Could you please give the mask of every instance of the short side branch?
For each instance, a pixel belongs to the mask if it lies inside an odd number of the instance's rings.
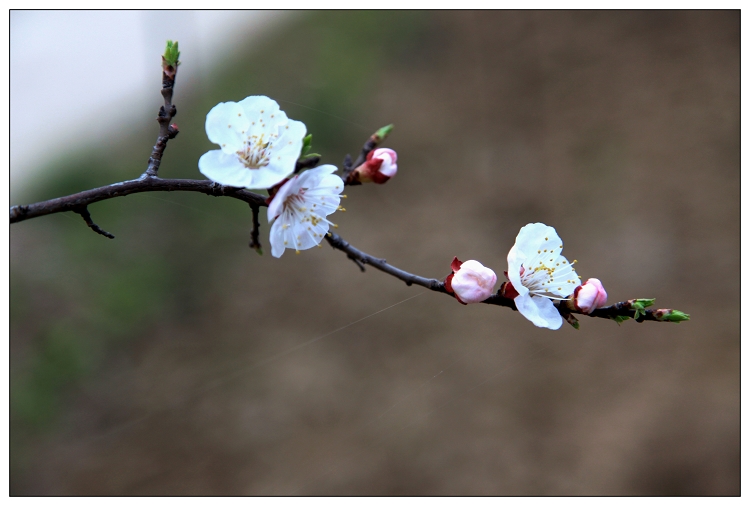
[[[249,247],[255,250],[258,254],[262,255],[262,246],[259,240],[259,235],[260,225],[258,216],[259,214],[259,206],[256,204],[250,204],[252,212],[252,223],[251,240],[249,244]]]
[[[74,209],[74,212],[80,215],[84,220],[87,225],[94,231],[99,234],[111,239],[115,239],[115,236],[99,227],[96,223],[94,223],[88,210],[86,206]]]
[[[387,263],[385,259],[380,259],[363,252],[352,246],[338,235],[330,232],[325,238],[334,249],[338,249],[346,253],[349,258],[353,260],[358,261],[361,269],[365,265],[371,265],[375,268],[398,278],[405,282],[409,286],[416,284],[437,292],[448,293],[445,289],[442,282],[436,279],[426,278],[412,274],[397,268]]]
[[[157,176],[161,160],[169,139],[173,139],[179,132],[176,126],[170,124],[173,118],[177,114],[176,108],[172,103],[172,99],[178,65],[176,63],[174,66],[170,65],[162,58],[163,62],[162,87],[161,93],[164,99],[164,105],[160,107],[157,119],[160,125],[159,133],[156,143],[153,148],[152,153],[148,161],[148,167],[146,172],[142,175],[152,177]]]

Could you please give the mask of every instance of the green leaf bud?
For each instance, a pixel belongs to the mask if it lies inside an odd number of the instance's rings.
[[[380,143],[390,134],[395,125],[391,124],[381,128],[373,135],[373,139],[376,143]]]
[[[690,319],[690,315],[678,310],[670,309],[660,309],[654,312],[655,318],[660,321],[666,321],[678,323],[685,321]]]
[[[178,48],[178,41],[174,41],[168,40],[166,44],[166,48],[163,57],[164,64],[172,67],[176,67],[180,64],[179,60],[180,52]]]
[[[308,155],[308,153],[312,147],[312,134],[309,134],[303,138],[303,143],[300,154],[300,159],[305,158],[306,158],[313,155]]]

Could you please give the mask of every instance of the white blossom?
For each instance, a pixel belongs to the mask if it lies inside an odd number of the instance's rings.
[[[555,330],[561,327],[563,320],[551,299],[564,299],[573,293],[576,287],[581,284],[573,266],[561,255],[562,243],[554,228],[541,223],[524,225],[517,236],[516,241],[508,255],[508,279],[518,294],[514,299],[518,311],[537,326]]]
[[[293,172],[303,144],[306,128],[302,122],[289,119],[276,102],[265,96],[250,96],[239,102],[228,102],[220,103],[210,110],[206,118],[206,132],[210,140],[219,145],[220,149],[207,152],[199,160],[199,170],[211,180],[224,185],[254,189],[264,189],[271,188]]]
[[[323,165],[295,176],[281,186],[268,206],[268,221],[273,223],[270,233],[270,240],[273,257],[281,257],[287,247],[298,251],[308,249],[320,243],[332,224],[326,217],[339,209],[340,194],[343,190],[344,184],[341,178],[333,173],[338,169],[332,165]]]

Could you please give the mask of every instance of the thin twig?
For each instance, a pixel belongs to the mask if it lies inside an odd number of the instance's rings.
[[[253,249],[257,252],[262,255],[262,246],[259,240],[259,235],[260,225],[258,216],[259,212],[259,208],[257,204],[250,204],[252,212],[252,223],[253,227],[251,233],[251,240],[248,246]]]
[[[321,156],[311,156],[306,158],[298,160],[295,165],[294,174],[298,173],[302,170],[316,167],[321,160]]]
[[[391,275],[403,281],[409,286],[416,284],[422,286],[431,290],[443,293],[448,293],[445,289],[442,282],[436,279],[426,278],[412,274],[397,268],[387,263],[385,259],[377,258],[359,250],[351,245],[337,234],[333,233],[329,233],[326,237],[327,242],[334,248],[345,252],[350,259],[357,260],[364,265],[371,265],[375,268]]]
[[[74,212],[80,215],[88,226],[94,231],[99,234],[111,239],[115,239],[115,236],[99,227],[96,223],[94,223],[88,210],[86,206],[73,209]]]
[[[343,162],[343,172],[344,178],[346,178],[353,167],[352,164],[353,164],[352,159],[350,154],[347,154],[344,159]]]
[[[162,86],[161,93],[164,99],[164,105],[160,107],[157,119],[160,125],[159,133],[151,155],[148,161],[148,167],[143,176],[154,177],[158,176],[158,171],[163,154],[167,144],[168,140],[174,138],[179,132],[176,125],[170,125],[173,118],[177,113],[176,107],[171,103],[178,65],[172,66],[167,64],[162,56],[163,63]]]

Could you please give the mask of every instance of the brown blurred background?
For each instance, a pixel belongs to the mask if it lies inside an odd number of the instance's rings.
[[[267,252],[261,258],[248,248],[251,212],[243,203],[196,194],[140,194],[92,205],[93,220],[118,237],[111,241],[92,233],[77,216],[54,215],[11,226],[11,495],[319,495],[739,495],[739,330],[740,111],[738,11],[392,12],[307,12],[252,46],[240,46],[189,92],[175,91],[181,134],[168,145],[161,176],[201,178],[196,159],[212,147],[202,127],[207,112],[215,103],[263,93],[277,100],[290,117],[304,121],[324,162],[338,165],[381,125],[397,125],[386,146],[399,151],[399,175],[387,184],[348,188],[347,212],[333,215],[342,236],[356,246],[418,275],[444,278],[452,258],[477,259],[500,274],[519,228],[537,220],[555,227],[582,276],[602,278],[611,301],[656,296],[656,305],[690,312],[691,320],[680,325],[581,319],[581,329],[539,330],[515,311],[482,305],[464,306],[445,296],[408,286],[371,268],[363,275],[345,255],[328,247],[271,258],[264,215],[261,233]],[[11,205],[41,200],[137,176],[144,170],[158,127],[150,116],[114,143],[64,153],[29,192],[11,195]],[[158,65],[154,93],[158,102]]]

